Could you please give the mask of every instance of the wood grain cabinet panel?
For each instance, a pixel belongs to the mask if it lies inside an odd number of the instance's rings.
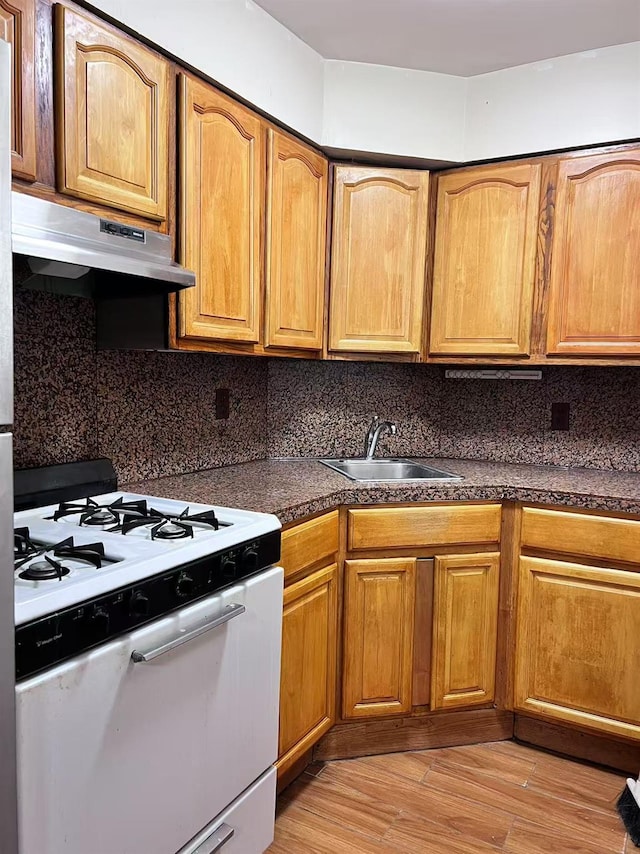
[[[11,127],[11,159],[12,175],[32,181],[36,179],[36,133],[37,111],[35,87],[35,0],[0,0],[0,38],[8,42],[12,48],[12,65],[11,70],[12,92]]]
[[[196,286],[179,294],[179,327],[181,337],[212,339],[235,342],[259,343],[261,337],[262,263],[262,234],[264,210],[265,134],[263,122],[258,116],[207,84],[183,75],[181,79],[181,194],[180,203],[181,225],[181,262],[196,273]]]
[[[117,208],[159,221],[167,219],[170,116],[169,94],[171,69],[168,62],[136,41],[69,8],[57,4],[55,10],[56,37],[57,149],[58,190],[67,194]]]
[[[430,340],[430,353],[437,355],[528,355],[530,350],[533,292],[535,275],[541,172],[540,163],[510,165],[502,164],[449,174],[438,179],[436,234]]]
[[[322,350],[323,341],[328,175],[328,161],[315,151],[284,134],[270,128],[268,136],[268,206],[267,210],[265,346],[314,350]]]
[[[498,542],[500,538],[502,508],[500,504],[487,504],[467,505],[456,503],[445,505],[359,508],[347,510],[349,550],[424,547],[432,545],[489,543]]]
[[[337,636],[337,568],[335,564],[313,574],[285,589],[283,618],[279,745],[278,774],[282,774],[316,742],[331,726],[335,720]]]
[[[573,512],[567,510],[524,507],[522,513],[521,544],[525,547],[552,552],[589,557],[609,561],[620,561],[626,563],[640,563],[640,521],[629,518],[611,517]]]
[[[487,704],[493,702],[495,693],[496,652],[497,636],[500,556],[496,552],[472,555],[437,557],[435,563],[432,684],[431,697],[431,709],[445,709]]]
[[[416,563],[415,559],[350,560],[345,562],[344,644],[343,675],[343,718],[354,718],[405,713],[410,711],[412,704],[413,652]]]
[[[422,342],[423,309],[425,300],[425,258],[427,241],[429,176],[428,172],[340,166],[335,169],[330,307],[329,316],[329,349],[338,352],[356,352],[420,354]]]
[[[557,355],[640,356],[640,181],[640,148],[621,152],[560,160],[558,180],[552,256],[547,347],[548,353]]]
[[[515,681],[515,708],[523,712],[594,729],[616,736],[640,740],[640,682],[638,678],[638,662],[640,655],[640,573],[592,567],[546,559],[522,557],[520,561],[517,621],[517,647]]]
[[[305,521],[282,532],[281,563],[284,569],[285,580],[305,569],[321,562],[326,563],[330,562],[324,558],[332,557],[337,553],[339,544],[339,514],[336,510]]]

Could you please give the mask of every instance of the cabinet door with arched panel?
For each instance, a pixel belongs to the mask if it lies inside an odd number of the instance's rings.
[[[36,131],[37,111],[35,87],[35,0],[0,0],[0,38],[8,42],[12,49],[12,64],[11,160],[12,174],[16,177],[32,180],[36,179]]]
[[[328,162],[322,155],[285,134],[270,127],[268,134],[268,171],[266,245],[266,291],[265,346],[321,350],[323,342],[327,206]]]
[[[169,62],[111,27],[57,3],[55,11],[56,37],[55,55],[57,108],[57,181],[60,192],[163,222],[167,219],[168,203],[169,139],[171,127],[169,101],[171,68]]]
[[[533,295],[536,269],[537,234],[541,176],[540,163],[500,164],[448,174],[438,178],[437,212],[430,340],[430,353],[437,356],[528,355],[530,351]]]
[[[585,157],[566,157],[559,162],[555,219],[553,231],[547,353],[560,356],[640,356],[640,178],[640,148]]]

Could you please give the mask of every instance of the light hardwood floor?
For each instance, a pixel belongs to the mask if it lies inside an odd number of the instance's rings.
[[[638,851],[628,839],[615,810],[615,802],[625,783],[622,776],[510,742],[391,754],[312,765],[279,798],[275,840],[268,854],[473,854],[501,851],[511,854],[634,854]]]

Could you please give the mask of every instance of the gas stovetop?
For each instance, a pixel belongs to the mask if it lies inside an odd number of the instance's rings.
[[[72,606],[210,555],[225,552],[279,529],[280,524],[274,516],[228,508],[176,501],[120,492],[113,492],[14,513],[15,618],[18,625]],[[228,580],[232,581],[232,564],[240,563],[240,555],[231,554],[227,561]]]

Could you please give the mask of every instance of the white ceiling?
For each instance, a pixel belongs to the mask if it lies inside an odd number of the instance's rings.
[[[259,5],[326,58],[379,64],[469,76],[572,53],[640,40],[640,0],[255,0]]]

